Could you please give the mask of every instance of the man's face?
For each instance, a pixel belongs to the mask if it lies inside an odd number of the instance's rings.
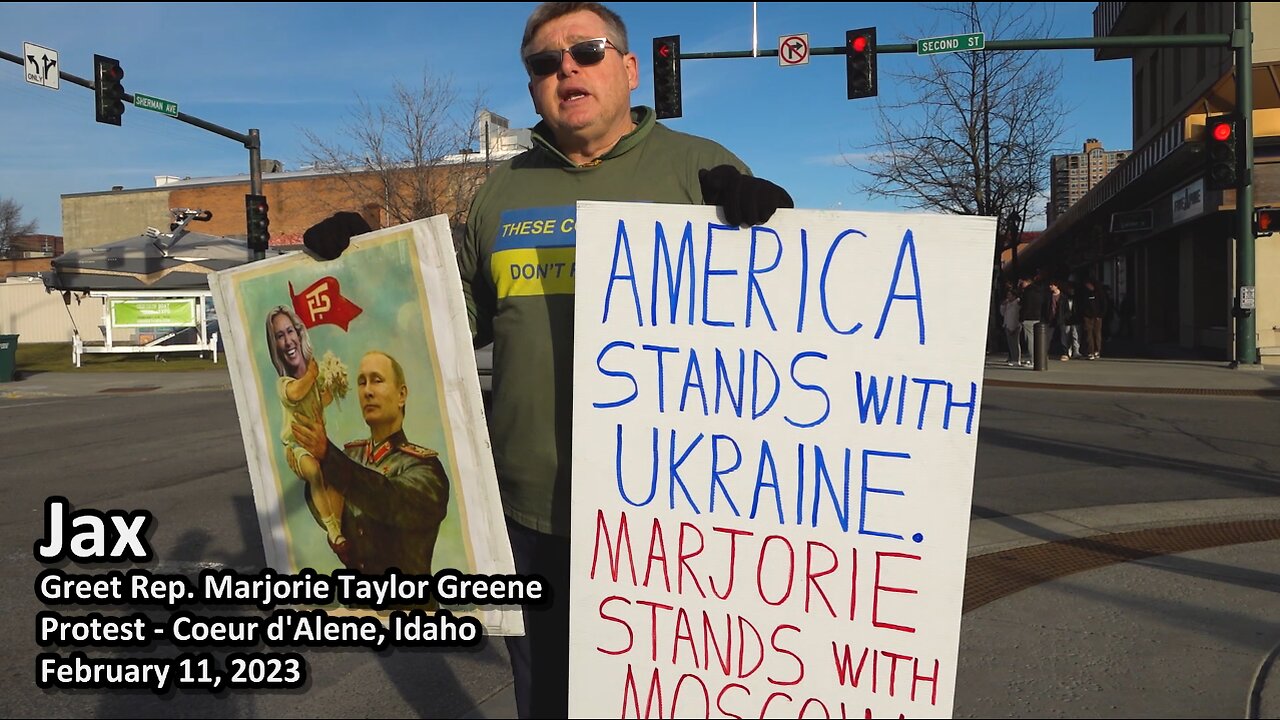
[[[402,418],[404,405],[407,395],[407,388],[397,383],[391,362],[386,356],[375,353],[368,353],[362,358],[357,379],[362,413],[367,424],[371,426]]]
[[[579,66],[569,53],[563,53],[558,71],[544,76],[530,76],[529,89],[536,111],[550,126],[558,143],[567,144],[577,141],[590,141],[620,137],[630,129],[630,91],[638,88],[638,64],[634,54],[623,55],[610,44],[601,63],[587,66]],[[579,11],[555,19],[543,25],[523,51],[524,56],[548,50],[560,51],[584,40],[604,37],[614,42],[602,19],[591,11]]]
[[[272,326],[275,348],[277,355],[285,365],[287,373],[293,377],[300,377],[305,371],[307,362],[298,331],[289,316],[283,313],[279,313],[272,318]]]

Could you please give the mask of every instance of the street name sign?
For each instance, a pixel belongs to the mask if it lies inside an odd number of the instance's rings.
[[[162,113],[175,118],[178,116],[178,107],[177,103],[166,100],[145,95],[139,93],[135,93],[133,103],[136,107]]]
[[[924,55],[981,50],[985,48],[985,33],[980,33],[967,34],[921,39],[916,42],[917,55]]]

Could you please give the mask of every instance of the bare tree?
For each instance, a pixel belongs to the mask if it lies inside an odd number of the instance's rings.
[[[15,238],[34,233],[37,227],[37,222],[33,220],[26,221],[22,220],[22,205],[9,198],[0,198],[0,257],[6,256],[10,253]]]
[[[307,158],[316,169],[330,172],[350,190],[353,200],[361,209],[378,208],[389,226],[448,212],[452,225],[463,222],[471,199],[485,176],[487,155],[477,120],[482,112],[483,97],[480,93],[468,100],[462,101],[450,78],[434,75],[424,68],[420,83],[410,86],[397,81],[386,104],[375,105],[357,94],[357,101],[340,127],[340,140],[328,140],[309,130],[305,132]]]
[[[913,208],[953,214],[996,216],[1001,222],[1000,238],[1012,237],[1032,214],[1032,203],[1044,197],[1048,181],[1047,165],[1051,155],[1061,147],[1064,106],[1057,93],[1062,71],[1061,64],[1032,51],[982,51],[940,54],[913,61],[912,70],[892,77],[907,88],[896,101],[879,105],[879,141],[872,146],[861,186],[871,195],[894,198]],[[1053,20],[1035,4],[993,3],[967,3],[936,8],[940,35],[983,31],[989,40],[1048,37]],[[1007,227],[1007,220],[1015,213],[1021,220],[1018,227]],[[930,37],[931,31],[921,30],[920,37]]]

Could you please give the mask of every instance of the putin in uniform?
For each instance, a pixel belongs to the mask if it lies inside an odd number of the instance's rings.
[[[409,442],[402,428],[408,391],[401,365],[386,353],[371,351],[362,356],[357,381],[360,407],[371,437],[346,444],[341,452],[326,437],[323,421],[304,420],[294,425],[295,438],[319,460],[327,482],[345,498],[342,527],[346,542],[332,548],[346,567],[363,573],[380,574],[393,567],[410,574],[429,574],[440,525],[448,509],[449,481],[436,452]]]

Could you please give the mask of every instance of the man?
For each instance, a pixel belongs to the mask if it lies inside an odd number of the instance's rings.
[[[1023,366],[1032,366],[1036,357],[1035,336],[1035,325],[1041,321],[1045,312],[1046,298],[1039,274],[1033,279],[1022,279],[1021,284],[1021,301],[1020,318],[1029,356],[1022,361]]]
[[[342,530],[347,541],[345,549],[334,547],[346,567],[363,573],[380,574],[393,567],[410,574],[429,574],[439,529],[448,509],[449,481],[436,452],[408,442],[403,427],[408,390],[401,365],[386,353],[371,351],[362,357],[357,378],[359,404],[370,433],[369,438],[347,443],[341,453],[326,437],[323,417],[314,419],[299,417],[292,426],[297,442],[319,460],[325,481],[345,498],[342,515]]]
[[[1063,353],[1060,359],[1064,361],[1083,358],[1080,351],[1079,330],[1080,319],[1079,305],[1075,297],[1075,285],[1067,281],[1060,303],[1058,316],[1059,332],[1062,341]]]
[[[492,412],[489,416],[494,456],[517,572],[547,577],[555,595],[549,607],[525,610],[526,637],[508,638],[519,717],[567,717],[567,699],[573,282],[542,282],[515,288],[509,268],[531,254],[554,253],[570,267],[576,238],[572,233],[521,235],[519,229],[553,226],[524,220],[558,220],[555,229],[570,227],[576,200],[633,201],[721,205],[730,225],[753,225],[766,221],[779,207],[793,207],[791,196],[775,184],[746,175],[743,161],[712,141],[672,131],[656,121],[652,108],[630,106],[630,92],[639,86],[638,59],[630,53],[625,26],[616,14],[598,3],[544,3],[528,19],[521,46],[531,100],[542,121],[531,131],[535,147],[494,170],[473,201],[458,262],[476,346],[494,342]],[[303,236],[308,247],[323,257],[336,257],[346,246],[354,213],[325,220]]]
[[[1088,354],[1087,358],[1091,360],[1099,360],[1102,344],[1103,335],[1102,328],[1103,322],[1109,308],[1106,296],[1099,284],[1090,278],[1085,280],[1081,301],[1081,313]]]

